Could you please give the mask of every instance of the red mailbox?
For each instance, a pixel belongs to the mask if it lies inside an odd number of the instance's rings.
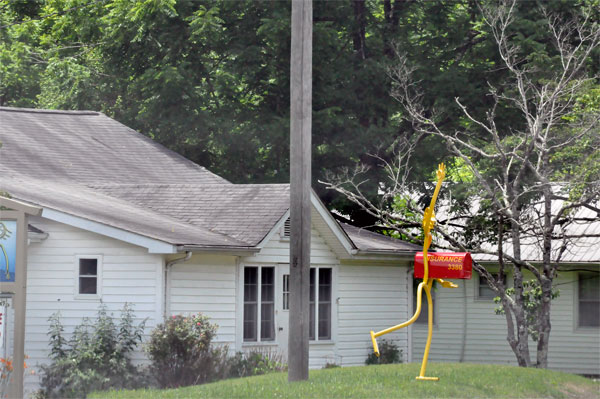
[[[448,252],[448,253],[434,252],[428,254],[428,262],[429,278],[456,279],[470,279],[472,274],[472,261],[471,254],[467,252],[463,253]],[[414,265],[414,278],[424,278],[424,264],[422,252],[417,252],[415,256]]]

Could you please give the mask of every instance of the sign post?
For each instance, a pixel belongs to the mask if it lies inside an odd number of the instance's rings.
[[[0,196],[0,294],[13,294],[12,304],[14,311],[13,342],[13,377],[9,385],[8,398],[23,398],[24,367],[25,355],[24,351],[25,335],[26,302],[28,223],[28,215],[41,215],[41,209],[27,204]]]

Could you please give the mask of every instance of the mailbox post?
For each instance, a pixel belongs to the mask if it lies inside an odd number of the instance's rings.
[[[417,287],[417,305],[414,315],[405,322],[378,332],[371,331],[370,333],[375,354],[379,357],[379,351],[376,339],[380,336],[398,330],[414,323],[420,315],[422,302],[422,293],[425,292],[428,303],[428,334],[420,373],[416,380],[439,381],[439,377],[427,377],[425,374],[433,329],[433,307],[431,295],[431,290],[434,279],[446,288],[455,288],[459,286],[451,282],[443,280],[444,278],[459,279],[470,279],[472,267],[471,255],[467,253],[427,253],[432,241],[431,231],[435,224],[435,205],[445,174],[445,167],[442,162],[437,169],[437,183],[429,206],[425,210],[422,224],[425,236],[423,250],[415,255],[415,264],[414,277],[424,279]]]

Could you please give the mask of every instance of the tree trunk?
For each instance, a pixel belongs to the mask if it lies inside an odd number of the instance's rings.
[[[554,273],[551,263],[552,239],[552,235],[554,227],[551,220],[552,210],[552,187],[548,184],[543,185],[544,205],[544,220],[543,243],[543,272],[540,277],[540,285],[542,293],[537,326],[538,331],[537,354],[536,367],[541,368],[547,368],[548,358],[548,347],[551,328],[550,315],[552,295],[552,285]],[[548,164],[548,157],[545,153],[543,159],[544,169]]]
[[[520,266],[514,266],[514,273],[515,305],[513,310],[515,319],[517,340],[516,349],[513,350],[521,367],[530,367],[531,363],[528,343],[529,334],[525,309],[526,304],[524,303],[523,294],[523,276]]]
[[[541,284],[542,294],[542,298],[540,306],[538,323],[538,329],[537,356],[536,367],[541,368],[547,368],[548,364],[548,349],[551,326],[550,317],[552,293],[552,280],[544,275],[543,274]]]
[[[365,0],[353,0],[354,15],[354,19],[353,40],[354,49],[359,59],[364,60],[366,59],[366,14],[367,10],[366,9]]]

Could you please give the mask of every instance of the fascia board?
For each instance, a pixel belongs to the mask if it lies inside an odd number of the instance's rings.
[[[311,202],[314,207],[330,229],[331,229],[335,236],[346,250],[348,255],[355,255],[356,249],[350,239],[335,220],[331,214],[324,205],[313,190],[311,188]]]
[[[149,253],[168,254],[177,253],[177,247],[171,244],[158,240],[110,226],[86,219],[48,208],[44,208],[41,215],[44,218],[92,232],[135,245],[142,247],[147,248]]]
[[[413,261],[416,253],[395,253],[391,251],[357,251],[354,255],[354,259],[362,259],[369,260],[384,259],[404,261]]]
[[[0,196],[0,206],[10,209],[23,212],[29,215],[35,216],[39,216],[42,212],[42,208],[19,201],[14,199],[10,199],[4,196]]]

